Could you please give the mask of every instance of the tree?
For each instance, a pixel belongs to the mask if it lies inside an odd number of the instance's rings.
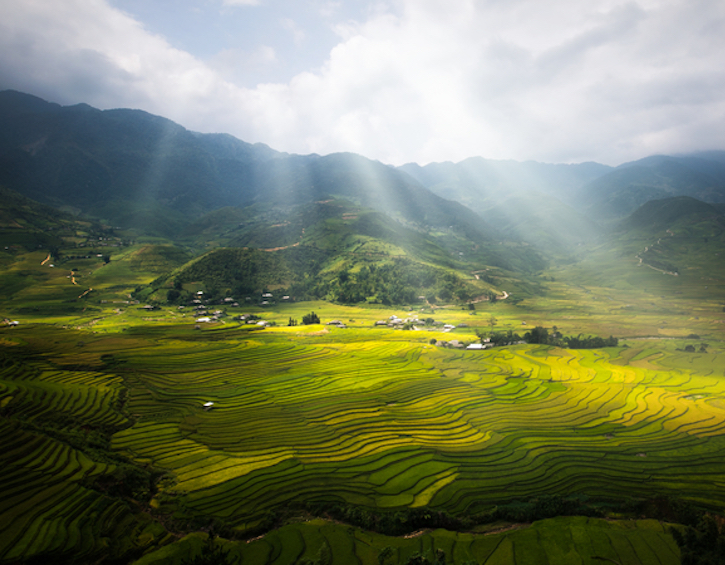
[[[303,325],[319,324],[320,323],[320,319],[317,314],[315,314],[313,310],[312,312],[303,316],[302,321]]]
[[[209,533],[205,544],[202,548],[201,553],[190,559],[182,559],[181,565],[232,565],[237,562],[237,559],[232,559],[229,555],[229,551],[222,548],[216,541],[216,535]]]
[[[528,343],[541,344],[548,344],[549,340],[548,329],[538,326],[525,334],[524,338]]]

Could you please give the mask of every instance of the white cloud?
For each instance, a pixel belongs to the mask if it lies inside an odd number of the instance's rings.
[[[252,89],[236,86],[233,81],[255,65],[277,64],[274,46],[260,46],[253,53],[226,49],[206,63],[178,49],[101,0],[33,0],[0,7],[0,86],[28,91],[63,103],[84,101],[100,107],[132,106],[159,113],[198,131],[226,131],[250,142],[263,141],[278,149],[299,153],[349,150],[388,162],[459,160],[469,156],[566,161],[594,160],[616,163],[653,153],[725,146],[725,74],[720,59],[725,47],[725,4],[703,0],[642,0],[635,2],[614,0],[541,2],[534,0],[487,1],[398,0],[392,5],[372,3],[366,21],[338,23],[339,42],[321,67],[299,74],[286,84],[261,84]],[[300,31],[291,19],[286,24],[294,34]]]

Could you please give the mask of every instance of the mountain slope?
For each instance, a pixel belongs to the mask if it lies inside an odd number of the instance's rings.
[[[183,215],[194,214],[218,206],[218,202],[229,196],[229,182],[225,182],[212,155],[204,149],[199,137],[167,119],[135,110],[97,110],[86,105],[63,107],[12,91],[0,92],[0,129],[4,132],[0,140],[0,181],[34,199],[57,206],[68,206],[115,221],[120,218],[137,228],[143,223],[135,220],[133,215],[151,211],[144,219],[156,217],[160,224],[167,211]],[[237,153],[246,153],[247,158],[263,160],[273,157],[268,148],[251,146],[237,140]]]
[[[690,196],[709,203],[725,202],[725,151],[710,151],[678,156],[652,156],[612,168],[595,163],[584,163],[576,165],[556,165],[531,162],[495,161],[476,157],[457,163],[432,163],[423,167],[413,163],[399,167],[439,195],[462,203],[489,220],[509,198],[532,199],[542,194],[555,198],[595,221],[610,221],[625,217],[647,201],[675,196]]]
[[[580,190],[579,200],[592,216],[607,219],[623,218],[650,200],[661,199],[673,196],[689,196],[710,203],[725,202],[725,163],[717,158],[718,152],[713,152],[702,156],[654,156],[621,165],[615,170],[589,183]]]
[[[340,195],[419,227],[450,228],[470,239],[481,241],[491,236],[481,218],[460,204],[436,196],[407,174],[377,162],[352,154],[315,155],[303,156],[279,153],[263,145],[250,145],[227,135],[193,133],[167,119],[136,110],[98,110],[86,105],[63,107],[18,92],[4,91],[0,96],[0,181],[30,197],[57,206],[65,206],[107,219],[112,223],[172,237],[201,214],[224,207],[271,203],[280,206],[296,205]]]
[[[679,227],[689,227],[707,222],[722,226],[725,232],[725,205],[709,204],[688,196],[681,196],[657,200],[653,200],[644,204],[618,225],[620,231],[648,231],[652,233]]]
[[[511,240],[528,242],[546,255],[568,255],[578,246],[583,243],[592,241],[601,236],[603,232],[599,227],[573,208],[563,203],[554,197],[539,193],[532,192],[521,196],[514,196],[483,212],[483,216],[491,226],[497,229],[506,237]]]
[[[228,225],[215,235],[213,225],[206,221],[199,222],[200,236],[217,243],[233,245],[210,251],[166,276],[161,277],[138,296],[144,299],[164,300],[165,296],[185,303],[198,288],[203,288],[207,297],[258,295],[271,289],[298,298],[323,298],[346,303],[367,302],[393,304],[421,302],[421,294],[431,300],[466,300],[489,293],[492,285],[475,277],[471,272],[481,267],[483,258],[492,256],[487,250],[462,256],[445,248],[438,238],[406,227],[379,212],[361,207],[345,200],[331,199],[299,206],[288,213],[282,222],[279,216],[251,215],[248,221],[237,226]],[[233,220],[244,216],[244,208],[237,214],[226,208],[223,213],[212,213]],[[279,210],[270,210],[269,214],[279,214]]]
[[[531,161],[524,162],[491,160],[480,157],[473,157],[458,163],[432,163],[422,167],[416,164],[406,164],[400,168],[443,197],[453,199],[463,203],[477,212],[495,206],[510,197],[536,192],[553,196],[564,202],[569,202],[580,187],[611,170],[611,168],[597,163],[585,163],[573,165],[540,163]]]
[[[558,273],[558,277],[565,277],[569,282],[585,286],[597,284],[617,290],[620,296],[626,297],[630,291],[635,294],[643,292],[662,298],[677,295],[702,298],[723,295],[725,276],[725,263],[721,258],[725,256],[725,205],[705,203],[689,197],[671,197],[645,203],[626,218],[613,226],[610,234],[595,244],[585,245],[577,263],[568,265]],[[703,301],[701,307],[713,307],[712,303]],[[659,323],[667,323],[664,317]]]

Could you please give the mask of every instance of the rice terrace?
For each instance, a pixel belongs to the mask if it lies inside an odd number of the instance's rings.
[[[641,204],[604,182],[610,174],[667,175],[674,163],[695,167],[706,158],[663,158],[621,170],[563,165],[550,186],[552,194],[564,175],[583,192],[594,181],[608,200],[596,204],[572,191],[565,205],[553,196],[521,192],[542,204],[532,210],[493,200],[477,211],[433,193],[436,186],[457,187],[451,178],[386,166],[351,154],[292,156],[223,136],[197,134],[143,113],[59,107],[20,93],[3,92],[0,101],[33,118],[6,120],[19,151],[4,148],[0,216],[0,478],[0,564],[40,563],[317,565],[566,564],[666,565],[723,562],[725,549],[725,208],[702,193],[648,198]],[[111,171],[116,200],[81,189],[102,174],[93,162]],[[132,192],[152,165],[161,171],[153,198],[134,199]],[[125,128],[165,143],[161,167]],[[80,160],[70,189],[54,172],[70,151]],[[31,155],[22,147],[48,129],[47,149]],[[203,173],[214,176],[206,192],[185,188],[188,179],[202,184]],[[92,137],[85,130],[95,120],[114,135]],[[615,214],[595,224],[590,206]],[[709,172],[725,166],[719,153],[708,162]],[[253,183],[224,188],[237,177]]]
[[[81,317],[74,320],[80,329],[62,329],[39,322],[3,329],[3,451],[11,464],[3,466],[3,559],[8,562],[49,552],[92,555],[106,547],[119,551],[172,542],[184,529],[214,525],[224,538],[262,532],[258,540],[228,545],[244,562],[283,563],[316,558],[322,547],[329,547],[334,562],[373,562],[388,547],[390,563],[440,548],[459,562],[535,563],[572,553],[571,562],[594,556],[634,563],[678,563],[678,551],[665,526],[645,514],[651,501],[677,499],[717,513],[724,507],[725,361],[713,343],[707,353],[678,351],[681,341],[631,340],[630,346],[585,351],[524,344],[473,352],[430,344],[431,337],[476,341],[476,333],[397,330],[373,326],[386,311],[318,304],[318,311],[346,318],[347,328],[319,325],[288,327],[280,323],[300,310],[300,304],[267,312],[280,325],[264,328],[227,322],[199,330],[188,323],[159,322],[153,325],[141,319],[118,330],[112,313],[85,329]],[[503,506],[503,521],[528,523],[535,509],[548,519],[529,528],[482,535]],[[404,536],[408,520],[425,533],[412,538],[383,536],[397,528]],[[565,520],[554,515],[573,508],[590,517]],[[466,311],[443,311],[454,320],[477,320]],[[380,519],[390,520],[381,533],[364,533]],[[503,305],[493,307],[503,320],[518,312]],[[309,517],[268,533],[281,519]],[[610,512],[630,518],[623,522],[600,519]],[[193,535],[166,547],[200,543]],[[152,551],[141,563],[166,562]],[[547,544],[533,544],[547,530]],[[667,521],[673,509],[655,517]]]

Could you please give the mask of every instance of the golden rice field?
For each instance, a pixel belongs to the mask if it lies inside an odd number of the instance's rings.
[[[47,553],[93,554],[120,543],[141,553],[172,538],[160,524],[167,519],[216,519],[241,532],[257,527],[269,512],[304,502],[339,502],[381,511],[426,507],[454,514],[476,514],[501,504],[548,494],[583,495],[600,499],[644,498],[659,495],[676,496],[721,512],[725,506],[725,359],[715,353],[688,353],[643,342],[606,350],[563,350],[534,344],[481,351],[446,349],[428,343],[428,333],[369,328],[281,327],[252,331],[231,324],[199,331],[189,326],[139,327],[111,335],[29,326],[4,333],[0,348],[0,409],[2,413],[2,452],[7,462],[0,471],[0,563]],[[102,489],[129,460],[163,476],[152,499],[132,506]],[[95,432],[111,431],[111,444],[93,447]]]
[[[618,351],[567,351],[525,345],[488,352],[453,351],[382,335],[362,341],[353,331],[341,330],[319,336],[299,336],[287,330],[209,344],[167,340],[163,344],[135,351],[128,363],[135,373],[127,407],[138,423],[114,436],[113,447],[126,455],[169,471],[174,478],[174,498],[159,494],[158,504],[175,503],[179,497],[191,511],[220,516],[244,528],[269,509],[296,499],[339,499],[350,503],[383,508],[427,505],[453,512],[476,512],[497,502],[526,498],[541,492],[609,496],[672,494],[720,507],[725,503],[724,479],[725,382],[689,369],[687,354],[667,359],[678,368],[654,365],[654,351],[624,359]],[[216,404],[208,413],[201,405],[209,400]]]

